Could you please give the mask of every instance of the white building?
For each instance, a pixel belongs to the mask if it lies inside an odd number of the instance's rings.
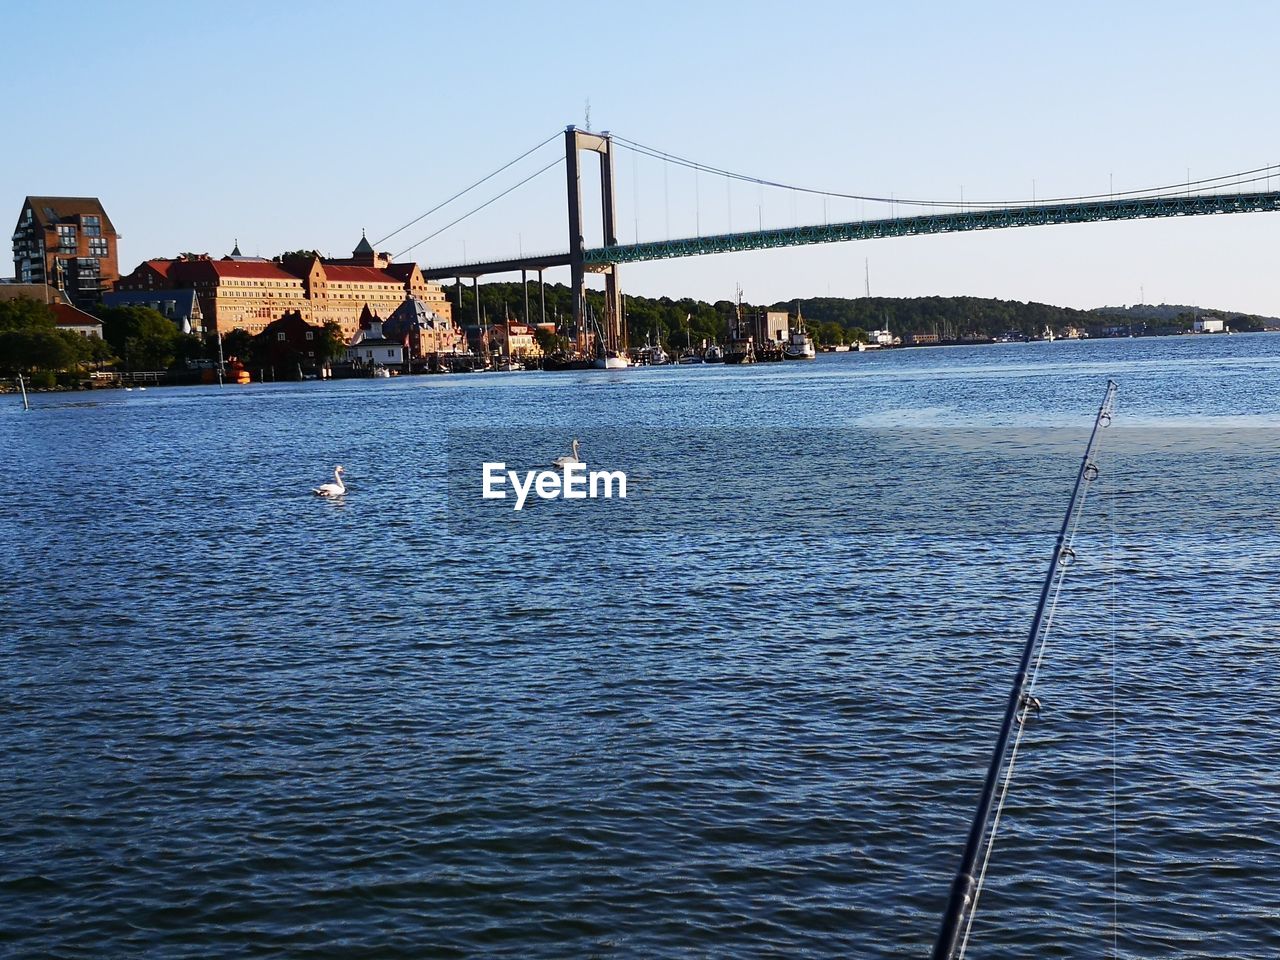
[[[103,328],[101,322],[95,317],[69,304],[58,303],[48,305],[52,311],[57,329],[75,333],[84,337],[102,339]]]
[[[1194,333],[1220,333],[1225,332],[1225,322],[1220,319],[1206,317],[1202,317],[1194,321],[1193,326]]]
[[[404,360],[404,342],[386,338],[383,334],[382,320],[376,317],[362,318],[362,324],[346,348],[346,359],[354,364],[362,366],[384,366],[391,367],[403,365]]]

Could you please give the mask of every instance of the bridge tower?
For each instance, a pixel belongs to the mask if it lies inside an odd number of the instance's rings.
[[[571,125],[566,128],[565,135],[572,306],[575,339],[581,351],[588,340],[586,318],[585,287],[586,263],[582,211],[580,152],[586,151],[598,154],[600,164],[603,243],[606,247],[617,246],[612,140],[608,132],[597,134],[582,130]],[[607,350],[625,350],[622,314],[622,303],[617,264],[592,265],[591,270],[605,275],[605,316],[600,319]]]

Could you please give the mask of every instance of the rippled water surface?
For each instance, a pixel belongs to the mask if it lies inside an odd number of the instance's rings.
[[[1273,506],[1280,454],[1280,335],[992,346],[821,356],[814,364],[444,377],[36,396],[31,413],[2,397],[0,531],[0,954],[12,956],[671,957],[897,957],[928,954],[1084,439],[1108,377],[1120,382],[1119,414],[1086,510],[1037,689],[1046,709],[1028,728],[968,954],[975,957],[1272,957],[1280,953],[1280,776],[1277,772],[1280,536]],[[564,452],[576,436],[588,461],[628,466],[634,485],[627,501],[539,504],[525,512],[466,499],[470,458],[493,455],[529,470]],[[341,462],[351,491],[340,503],[309,494]]]

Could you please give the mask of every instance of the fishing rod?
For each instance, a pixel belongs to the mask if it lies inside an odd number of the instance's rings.
[[[974,875],[975,865],[987,834],[992,805],[1019,710],[1037,706],[1026,692],[1028,671],[1045,623],[1045,615],[1054,583],[1075,557],[1067,543],[1081,502],[1081,492],[1098,477],[1098,468],[1093,458],[1101,429],[1110,425],[1117,383],[1109,381],[1086,447],[1043,585],[1038,603],[1011,690],[976,812],[970,828],[959,868],[952,884],[939,935],[932,954],[932,960],[954,960],[961,933],[971,921],[979,882]]]

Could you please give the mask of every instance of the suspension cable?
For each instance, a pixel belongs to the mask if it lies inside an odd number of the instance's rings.
[[[428,241],[475,214],[564,161],[565,157],[557,157],[553,161],[481,204],[396,254],[392,259],[398,259]]]
[[[685,158],[614,134],[613,141],[626,148],[658,160],[747,182],[794,192],[851,200],[949,208],[1002,207],[1033,204],[1037,205],[1130,197],[1153,196],[1170,192],[1186,191],[1194,187],[1214,184],[1216,188],[1254,182],[1267,178],[1280,168],[1280,163],[1219,176],[1148,188],[1099,194],[1043,198],[1031,201],[967,201],[914,199],[850,193],[800,186],[738,173]],[[1252,180],[1240,179],[1263,173]]]
[[[412,226],[473,190],[548,144],[561,135],[558,131],[510,161],[451,197],[373,243],[375,247]]]

